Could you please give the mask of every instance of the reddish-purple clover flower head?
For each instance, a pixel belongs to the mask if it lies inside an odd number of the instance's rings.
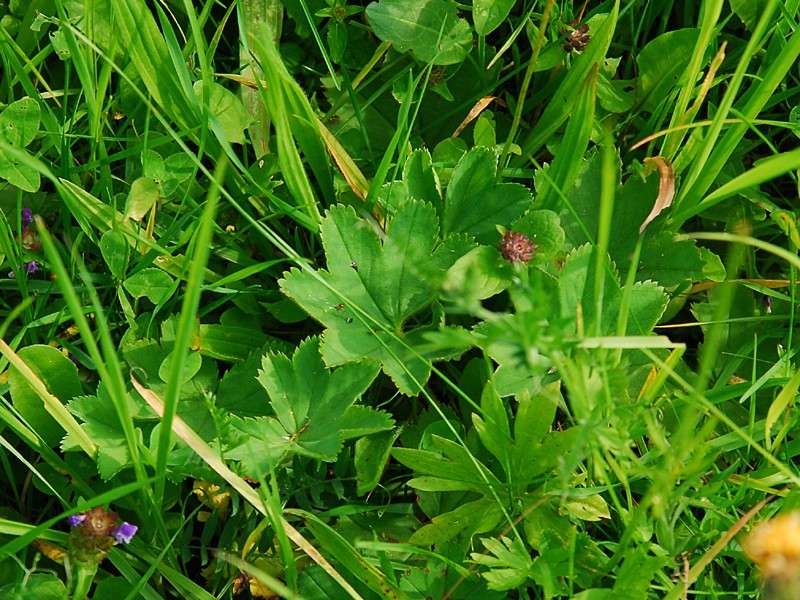
[[[124,522],[116,528],[113,532],[114,537],[118,543],[130,544],[131,540],[138,530],[138,526]]]
[[[499,251],[505,259],[513,262],[529,262],[533,256],[537,247],[527,236],[521,233],[508,231],[504,235],[498,246]]]

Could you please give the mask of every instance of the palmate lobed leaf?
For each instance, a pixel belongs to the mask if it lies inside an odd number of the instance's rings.
[[[618,318],[623,302],[623,296],[627,290],[621,286],[616,274],[615,266],[606,256],[605,265],[605,294],[602,314],[598,315],[598,310],[593,301],[594,251],[590,244],[585,244],[568,255],[560,274],[559,281],[562,317],[568,318],[579,311],[583,314],[586,331],[591,331],[599,319],[599,331],[602,336],[616,332]],[[652,333],[653,329],[666,308],[667,298],[662,287],[651,281],[635,283],[631,292],[631,300],[625,331],[632,335],[647,335]]]
[[[351,207],[333,206],[321,223],[321,234],[327,257],[327,270],[311,271],[291,270],[280,283],[282,290],[328,329],[323,336],[322,355],[327,365],[332,367],[367,358],[377,360],[403,393],[415,395],[430,375],[429,361],[457,354],[459,349],[449,353],[436,349],[426,350],[424,334],[436,328],[426,327],[403,331],[406,320],[433,302],[446,269],[473,244],[465,237],[451,237],[440,243],[436,212],[430,204],[409,200],[398,208],[382,243],[373,225],[358,217]]]
[[[503,536],[498,540],[487,538],[481,540],[489,553],[471,553],[472,559],[477,563],[489,567],[489,571],[482,574],[488,581],[490,589],[501,591],[510,590],[525,583],[530,576],[533,561],[521,538],[517,537],[511,538]]]
[[[507,228],[531,206],[533,199],[530,190],[521,184],[509,183],[496,183],[498,155],[494,149],[479,147],[471,150],[462,157],[456,166],[447,189],[442,222],[443,235],[462,233],[473,235],[478,242],[491,245],[496,245],[500,238],[496,228],[498,224]]]
[[[394,422],[386,413],[354,404],[376,377],[380,367],[377,362],[369,361],[348,364],[331,372],[325,366],[320,355],[320,342],[318,338],[309,338],[298,347],[291,359],[283,354],[268,354],[263,359],[258,381],[268,393],[275,416],[250,419],[233,418],[233,425],[249,438],[231,451],[229,457],[242,459],[246,468],[255,472],[264,472],[272,467],[289,452],[324,460],[333,460],[340,450],[343,440],[393,428]]]

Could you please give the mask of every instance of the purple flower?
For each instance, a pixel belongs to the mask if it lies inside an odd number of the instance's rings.
[[[33,222],[33,215],[31,209],[26,207],[27,208],[22,208],[21,213],[21,221],[24,227],[25,226]]]
[[[71,527],[76,527],[86,519],[86,515],[82,513],[79,513],[74,515],[69,516],[66,520],[67,524]]]
[[[122,543],[129,544],[132,538],[138,530],[138,526],[124,522],[116,528],[115,528],[112,534],[118,543]]]
[[[24,263],[21,267],[27,274],[33,274],[39,270],[39,264],[36,260]],[[16,277],[13,271],[8,273],[8,278],[13,279]]]
[[[764,296],[764,303],[766,308],[766,312],[767,314],[771,314],[772,310],[772,298],[769,296]]]

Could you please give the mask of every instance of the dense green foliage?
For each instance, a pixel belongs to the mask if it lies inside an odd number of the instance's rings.
[[[798,507],[797,292],[800,201],[800,0],[615,0],[580,2],[569,0],[249,0],[210,2],[123,0],[0,2],[0,452],[5,483],[0,492],[0,596],[7,598],[134,600],[239,598],[368,599],[616,598],[755,597],[763,582],[752,563],[789,553],[777,527],[748,546],[743,535],[758,521]],[[765,567],[764,578],[775,597],[795,585],[796,563],[783,570]]]

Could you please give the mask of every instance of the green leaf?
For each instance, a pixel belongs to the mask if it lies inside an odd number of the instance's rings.
[[[124,218],[136,221],[140,221],[160,198],[159,189],[156,181],[148,177],[140,177],[133,181],[128,195],[126,199],[125,207]]]
[[[196,352],[190,352],[186,357],[183,367],[183,371],[181,375],[181,384],[185,384],[195,376],[202,366],[202,356]],[[166,356],[160,364],[158,373],[161,380],[166,383],[170,378],[170,371],[175,353],[175,350]]]
[[[211,83],[208,101],[208,110],[214,117],[224,138],[230,143],[244,144],[246,140],[245,131],[253,122],[253,117],[248,113],[240,99],[234,94],[217,83]],[[199,103],[203,103],[204,89],[202,81],[196,81],[193,87],[196,96]]]
[[[566,511],[576,518],[585,521],[597,521],[610,518],[610,513],[609,508],[604,498],[598,494],[593,494],[586,496],[582,495],[576,498],[564,502],[563,506]]]
[[[647,239],[642,248],[637,275],[637,280],[651,279],[666,287],[676,286],[685,281],[697,281],[706,279],[707,262],[694,240],[675,240],[675,236],[669,232],[663,232]],[[630,265],[626,262],[618,262],[620,268],[624,273]],[[709,257],[718,260],[717,256],[708,251]],[[714,274],[712,269],[709,274]]]
[[[772,442],[771,428],[786,414],[787,408],[796,401],[798,389],[800,388],[800,371],[797,371],[781,390],[771,403],[764,422],[765,438],[767,442],[767,448],[771,448]]]
[[[134,584],[121,577],[109,577],[98,582],[92,596],[92,600],[116,600],[127,597],[134,589]]]
[[[365,436],[390,429],[394,426],[394,421],[385,413],[381,411],[376,411],[369,407],[363,406],[349,406],[338,423],[341,431],[342,439],[345,440]]]
[[[518,405],[514,426],[515,446],[515,457],[520,466],[524,462],[526,450],[541,444],[551,427],[555,418],[556,410],[563,402],[560,389],[560,382],[553,382],[543,387],[540,392],[532,396],[528,394],[523,394],[517,397]]]
[[[111,2],[113,26],[116,43],[127,50],[131,61],[148,92],[167,114],[182,127],[189,129],[195,128],[199,120],[196,105],[191,102],[182,85],[181,76],[188,77],[188,68],[182,63],[183,72],[178,71],[173,61],[167,44],[147,4],[142,0],[131,0],[126,2]]]
[[[113,276],[117,279],[123,279],[125,275],[130,256],[130,248],[123,234],[115,230],[109,230],[102,235],[100,242],[100,248],[102,256]]]
[[[355,442],[355,451],[354,462],[356,470],[357,486],[357,494],[361,496],[370,492],[376,488],[379,482],[388,461],[391,449],[403,429],[399,427],[393,430],[377,433],[362,437]]]
[[[585,331],[594,331],[596,321],[600,316],[600,335],[609,335],[615,333],[623,295],[628,292],[621,287],[613,264],[607,259],[604,264],[605,274],[604,297],[601,317],[598,312],[594,300],[593,283],[595,264],[593,248],[588,243],[569,255],[562,268],[559,279],[561,294],[561,317],[574,319],[574,315],[580,311],[583,316]],[[667,299],[662,288],[652,282],[637,282],[631,291],[631,304],[628,315],[626,333],[630,335],[649,335],[666,308]]]
[[[98,446],[97,466],[100,476],[107,481],[125,467],[131,464],[130,456],[124,430],[121,425],[113,404],[102,382],[98,385],[97,395],[76,397],[68,405],[68,410],[82,421],[81,428],[94,442]],[[71,440],[67,438],[63,446],[67,450],[71,445]]]
[[[474,0],[473,5],[473,16],[476,32],[482,36],[486,36],[497,28],[505,20],[515,3],[514,0]]]
[[[475,491],[482,494],[487,492],[486,486],[499,484],[497,477],[482,463],[470,455],[468,451],[458,444],[437,435],[431,435],[429,445],[435,451],[406,448],[395,448],[392,452],[392,456],[400,463],[413,470],[417,474],[431,477],[422,482],[427,486],[440,479],[448,492],[455,489]]]
[[[565,240],[565,233],[561,225],[559,216],[553,211],[544,209],[530,211],[514,223],[513,231],[523,233],[537,246],[530,264],[540,264],[548,262],[555,258],[558,254],[562,253]]]
[[[484,111],[475,122],[473,136],[475,146],[482,146],[492,148],[496,147],[497,143],[496,134],[496,124],[492,116],[491,111]]]
[[[407,197],[425,202],[429,202],[438,207],[441,203],[441,190],[438,177],[432,165],[432,158],[427,149],[421,148],[411,153],[405,163],[403,170],[403,181],[406,185]]]
[[[330,51],[331,59],[332,63],[340,64],[347,45],[348,35],[346,23],[332,20],[328,24],[327,40]]]
[[[424,565],[408,565],[401,579],[401,586],[409,595],[412,600],[428,600],[432,598],[444,598],[449,591],[449,598],[453,600],[503,600],[508,596],[500,592],[495,592],[488,590],[483,580],[475,575],[471,577],[460,568],[460,563],[447,558],[456,554],[459,561],[464,555],[462,551],[458,549],[456,544],[450,543],[437,547],[437,553],[429,558]]]
[[[11,583],[0,587],[0,597],[10,600],[28,600],[32,598],[36,598],[36,600],[64,600],[67,596],[67,591],[65,585],[56,575],[47,573],[37,573],[33,572],[29,577],[22,578],[22,582],[17,584]]]
[[[611,79],[609,74],[601,70],[598,76],[597,99],[601,107],[609,112],[616,113],[626,113],[630,111],[634,104],[635,99],[634,80],[621,80]]]
[[[257,380],[257,372],[261,364],[261,358],[260,354],[253,353],[243,362],[235,364],[224,373],[217,390],[215,405],[239,416],[265,416],[270,413],[269,404],[269,396]]]
[[[469,308],[475,306],[478,301],[494,296],[508,287],[514,275],[513,268],[502,257],[499,251],[495,248],[487,246],[478,246],[457,260],[453,266],[448,270],[447,275],[442,285],[443,294],[445,299],[460,304]]]
[[[586,153],[595,123],[595,103],[597,92],[597,68],[592,68],[580,89],[577,101],[571,114],[557,152],[536,195],[536,208],[552,208],[562,206],[562,197],[568,197],[574,183],[581,164],[577,157],[582,157]]]
[[[617,574],[614,585],[612,597],[624,600],[646,600],[652,588],[651,581],[656,574],[668,564],[670,560],[668,556],[648,556],[646,546],[639,545],[625,552],[625,559]]]
[[[489,583],[489,588],[494,590],[503,591],[512,589],[522,585],[529,579],[533,563],[528,550],[520,537],[509,538],[502,535],[499,539],[488,538],[480,540],[490,553],[471,553],[472,559],[478,564],[490,567],[489,571],[481,574]]]
[[[57,349],[50,346],[37,344],[21,348],[17,354],[42,382],[50,393],[61,402],[65,404],[75,397],[81,395],[83,392],[76,365]],[[8,377],[11,399],[15,408],[26,421],[42,438],[49,446],[54,446],[63,438],[65,430],[45,407],[41,398],[30,384],[17,369],[12,366],[9,370]]]
[[[653,234],[648,230],[645,234],[636,271],[636,281],[652,280],[665,287],[673,287],[685,281],[716,280],[722,275],[719,258],[708,250],[697,246],[694,240],[675,240],[672,232],[664,231]],[[625,278],[631,265],[639,235],[639,230],[658,194],[658,175],[654,173],[646,181],[637,176],[629,177],[616,196],[609,245],[610,256]],[[561,215],[568,242],[577,246],[589,241],[584,228],[593,237],[599,225],[601,161],[598,153],[583,162],[570,198],[574,210],[580,222],[568,211],[564,210]]]
[[[729,0],[731,9],[741,20],[747,29],[752,31],[768,4],[770,0]]]
[[[277,154],[287,188],[296,205],[286,207],[294,219],[312,231],[316,231],[321,217],[316,196],[300,155],[299,148],[316,174],[317,181],[323,192],[332,197],[327,153],[319,130],[316,114],[299,86],[290,74],[266,25],[262,24],[263,34],[254,38],[254,49],[263,69],[266,84],[262,92],[262,99],[269,108],[270,114],[276,133],[275,138]],[[295,207],[297,212],[291,212]]]
[[[352,573],[358,580],[376,593],[378,597],[387,600],[408,600],[404,592],[386,575],[376,568],[361,555],[356,550],[344,537],[312,513],[295,509],[291,513],[301,517],[312,534],[320,544],[328,552],[335,557],[339,565]]]
[[[663,102],[673,89],[678,85],[688,66],[700,33],[700,29],[686,28],[667,32],[650,41],[641,51],[636,59],[639,69],[638,98],[642,109],[651,112],[655,111],[659,104]],[[692,85],[692,81],[683,84]]]
[[[602,588],[594,588],[585,590],[573,596],[571,600],[611,600],[619,598],[614,590]]]
[[[189,180],[195,172],[197,168],[192,157],[182,152],[179,152],[168,156],[164,160],[164,168],[165,174],[161,182],[163,197],[169,197],[182,184]]]
[[[33,193],[38,192],[41,182],[39,172],[30,165],[22,163],[15,157],[9,157],[4,154],[0,153],[0,176],[11,184],[26,192]]]
[[[519,184],[507,183],[496,184],[498,154],[493,149],[479,147],[473,149],[463,156],[456,166],[446,192],[444,215],[442,222],[442,231],[444,236],[456,233],[470,234],[481,244],[496,245],[500,238],[497,225],[507,228],[531,206],[533,199],[529,189]]]
[[[40,122],[40,107],[38,102],[32,98],[24,98],[14,102],[6,107],[0,114],[0,139],[20,149],[27,147],[34,139],[39,130]]]
[[[409,540],[410,543],[422,546],[440,545],[462,534],[470,537],[475,534],[483,533],[494,529],[503,521],[503,513],[495,498],[481,498],[481,499],[466,503],[451,511],[433,518],[431,522],[414,533]]]
[[[31,98],[24,98],[10,104],[0,114],[0,140],[26,155],[23,149],[32,142],[39,130],[40,120],[40,107],[37,101]],[[19,156],[13,156],[8,152],[0,152],[0,177],[24,191],[32,193],[38,191],[41,182],[38,170]]]
[[[476,430],[483,445],[490,452],[505,466],[508,462],[513,446],[506,407],[490,381],[484,388],[481,399],[482,416],[473,413],[472,418]]]
[[[461,63],[472,48],[472,35],[468,23],[463,19],[458,17],[456,7],[445,0],[382,0],[368,4],[366,14],[373,32],[380,40],[392,42],[396,49],[401,52],[411,51],[419,61],[439,65]]]
[[[348,437],[391,428],[393,423],[385,414],[366,407],[353,407],[354,402],[360,397],[377,375],[380,365],[367,361],[348,364],[331,372],[325,366],[319,352],[319,338],[309,338],[298,347],[291,359],[282,354],[269,354],[264,357],[258,380],[268,393],[275,416],[244,420],[234,418],[233,425],[250,436],[249,440],[231,452],[230,457],[243,459],[245,466],[257,472],[265,465],[274,465],[287,451],[323,460],[333,460],[341,449],[342,441]],[[348,414],[352,408],[358,408],[354,413]]]
[[[155,304],[161,303],[170,295],[173,285],[173,280],[169,275],[159,269],[150,267],[142,270],[125,280],[122,286],[135,298],[146,297]]]
[[[464,250],[467,241],[456,239],[438,243],[438,224],[433,206],[410,200],[398,208],[382,243],[371,225],[359,218],[351,207],[333,206],[322,221],[321,234],[326,254],[328,270],[315,273],[294,269],[280,282],[282,289],[313,317],[328,328],[323,336],[322,353],[326,363],[335,366],[366,358],[376,359],[404,394],[415,395],[430,376],[430,361],[460,353],[460,348],[448,353],[436,348],[426,348],[424,334],[429,328],[408,329],[405,325],[407,319],[432,303],[447,269]]]
[[[224,324],[201,324],[198,329],[198,350],[200,354],[216,359],[232,362],[239,362],[247,359],[253,351],[262,349],[268,340],[268,336],[258,329],[250,327],[243,327]]]

